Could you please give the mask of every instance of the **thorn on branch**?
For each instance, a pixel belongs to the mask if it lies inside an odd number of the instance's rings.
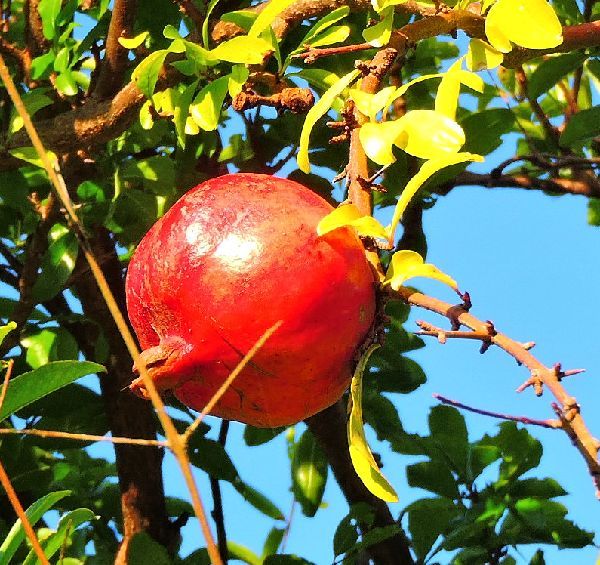
[[[531,376],[521,385],[516,389],[516,393],[520,393],[527,389],[528,387],[533,386],[536,396],[540,397],[543,393],[543,380],[538,369],[531,370]]]
[[[565,377],[572,376],[585,372],[586,370],[582,368],[576,369],[567,370],[563,371],[561,363],[556,363],[553,368],[556,377],[559,382]]]

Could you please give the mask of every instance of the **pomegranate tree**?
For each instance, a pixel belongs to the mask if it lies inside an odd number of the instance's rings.
[[[126,285],[128,313],[143,349],[142,357],[158,391],[171,391],[185,404],[200,411],[247,352],[266,330],[281,320],[281,326],[250,361],[211,412],[215,415],[266,428],[297,422],[328,407],[340,397],[349,384],[355,354],[373,322],[375,307],[374,279],[361,242],[351,228],[342,227],[318,237],[316,224],[333,209],[327,202],[307,188],[289,180],[256,174],[233,174],[212,179],[190,190],[155,224],[141,242],[129,265]],[[132,389],[140,395],[146,393],[140,378],[132,382]]]

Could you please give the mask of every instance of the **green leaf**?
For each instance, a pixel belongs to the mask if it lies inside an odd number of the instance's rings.
[[[444,534],[449,527],[451,520],[460,512],[450,499],[434,498],[432,499],[421,499],[414,502],[407,507],[408,521],[412,542],[418,557],[423,560],[428,553],[439,536]]]
[[[525,429],[519,429],[515,423],[509,422],[505,422],[500,425],[500,432],[494,437],[486,437],[480,442],[496,446],[501,450],[503,459],[500,468],[500,478],[505,481],[514,480],[529,470],[539,465],[542,453],[542,444],[536,439]]]
[[[69,360],[77,358],[78,354],[78,347],[76,341],[68,331],[61,327],[48,327],[29,334],[21,340],[22,347],[27,348],[26,361],[34,370],[52,361]]]
[[[154,92],[157,80],[169,50],[164,49],[155,51],[143,60],[134,70],[131,77],[139,89],[145,94],[147,98],[151,98]]]
[[[233,63],[249,64],[253,65],[262,63],[265,55],[273,50],[271,44],[260,37],[244,36],[237,36],[220,44],[210,52],[211,57],[216,59]]]
[[[244,482],[238,477],[233,483],[234,487],[243,498],[255,508],[265,515],[275,520],[283,520],[285,517],[279,508],[269,499],[264,495]]]
[[[184,90],[179,94],[174,111],[173,121],[176,129],[179,145],[185,149],[186,133],[185,129],[187,120],[189,116],[189,108],[199,81],[194,81],[193,83],[184,88]]]
[[[202,41],[205,48],[209,50],[209,42],[210,38],[209,31],[209,27],[210,17],[214,9],[220,0],[210,0],[210,1],[205,9],[204,21],[203,21],[201,30],[202,34]]]
[[[257,428],[246,424],[244,432],[244,440],[247,446],[256,446],[261,445],[270,441],[287,429],[286,427],[274,428]]]
[[[190,462],[195,466],[203,470],[216,479],[224,480],[233,484],[238,478],[238,474],[236,469],[225,449],[219,442],[205,438],[199,435],[195,435],[190,441],[189,446],[189,454]]]
[[[49,247],[41,262],[41,271],[33,287],[32,292],[34,297],[37,302],[43,302],[52,298],[63,289],[75,266],[79,248],[77,238],[72,232],[66,232],[62,236],[57,238]]]
[[[588,224],[595,226],[600,226],[600,199],[596,198],[590,198],[588,202]]]
[[[20,375],[9,382],[7,393],[0,412],[0,422],[15,412],[42,397],[88,374],[105,372],[105,368],[101,365],[86,361],[56,361],[40,367],[32,371]]]
[[[303,513],[310,518],[315,515],[321,504],[328,476],[328,460],[311,432],[307,429],[293,446],[293,456],[291,465],[292,483],[292,490],[296,500],[300,503]]]
[[[390,285],[394,290],[398,290],[408,280],[415,277],[424,277],[437,280],[451,287],[452,289],[457,290],[458,286],[456,281],[433,265],[425,263],[420,254],[410,250],[402,250],[393,254],[391,260],[390,265],[386,274],[385,283]]]
[[[40,0],[38,8],[40,16],[42,20],[43,32],[44,36],[47,40],[51,40],[55,37],[57,30],[56,28],[57,20],[61,7],[61,0]]]
[[[452,474],[446,465],[441,462],[436,460],[431,460],[414,464],[407,467],[407,479],[410,486],[424,489],[452,500],[459,498],[459,493],[457,484]]]
[[[86,508],[79,508],[69,512],[61,517],[57,530],[42,542],[42,546],[47,559],[53,557],[61,548],[66,547],[75,530],[84,523],[95,519],[94,512]],[[23,565],[36,565],[38,562],[38,558],[33,548],[23,563]]]
[[[468,152],[476,151],[480,154],[487,155],[502,145],[501,136],[512,131],[515,123],[515,116],[514,112],[506,108],[494,108],[469,114],[460,122],[466,137],[466,141],[463,151]]]
[[[127,565],[171,565],[172,561],[165,547],[156,541],[146,532],[139,532],[132,537],[129,543],[127,558]]]
[[[263,560],[250,549],[242,545],[232,541],[228,539],[227,544],[228,552],[230,559],[238,560],[249,565],[263,565]]]
[[[542,550],[538,549],[534,555],[532,557],[529,563],[529,565],[546,565],[546,563],[544,558],[544,554]]]
[[[149,34],[149,31],[145,31],[132,38],[128,38],[120,37],[118,38],[118,42],[124,47],[128,49],[134,49],[138,47],[145,41]]]
[[[34,526],[42,517],[49,510],[60,500],[71,494],[70,490],[63,490],[61,491],[53,492],[46,495],[39,499],[29,506],[25,513],[32,526]],[[20,518],[14,524],[0,547],[0,565],[8,565],[16,552],[25,539],[25,532],[22,526]]]
[[[370,492],[379,498],[387,502],[398,502],[398,497],[395,491],[382,474],[367,443],[363,426],[362,409],[362,378],[366,365],[371,354],[380,345],[372,345],[363,356],[357,366],[351,384],[351,392],[352,406],[347,429],[350,454],[355,471]]]
[[[381,21],[375,25],[367,28],[362,32],[362,36],[365,41],[374,47],[379,48],[384,47],[390,40],[394,17],[394,7],[390,7],[380,11]]]
[[[529,97],[536,99],[543,94],[548,92],[554,85],[567,75],[583,65],[587,58],[586,54],[578,51],[557,56],[544,60],[533,72],[527,82]]]
[[[512,484],[509,491],[511,496],[518,498],[523,498],[532,497],[548,499],[568,494],[557,481],[551,478],[542,479],[532,478],[518,480]]]
[[[440,450],[445,454],[453,469],[456,472],[461,476],[465,475],[469,447],[468,434],[464,418],[457,409],[449,406],[439,405],[432,408],[429,415],[429,425],[431,437],[437,445]]]
[[[207,131],[214,131],[219,124],[223,103],[228,91],[228,84],[229,78],[226,76],[215,80],[204,87],[198,94],[190,106],[190,114],[195,123],[201,128]]]
[[[396,228],[401,219],[404,212],[409,203],[418,190],[430,177],[443,168],[460,163],[471,161],[482,162],[484,157],[469,153],[456,153],[427,161],[423,164],[417,173],[410,180],[405,187],[396,205],[393,218],[391,224],[388,229],[390,240],[393,240]]]
[[[18,148],[10,149],[9,152],[11,155],[17,158],[43,169],[44,165],[36,150],[32,147],[20,147]],[[57,163],[57,158],[55,153],[51,151],[46,151],[47,155],[51,163]]]
[[[310,134],[314,126],[319,119],[329,111],[336,97],[340,95],[346,87],[348,87],[360,74],[359,70],[354,70],[341,78],[324,93],[320,99],[309,111],[304,122],[300,138],[300,145],[297,157],[298,167],[305,173],[310,173],[310,163],[308,154]]]
[[[278,550],[280,546],[286,531],[284,528],[273,527],[270,531],[266,539],[263,549],[262,557],[263,559],[270,555],[275,554]]]
[[[248,32],[248,36],[257,38],[269,27],[278,15],[292,4],[293,4],[294,0],[271,0],[256,18],[249,31]]]
[[[350,26],[341,25],[339,26],[333,26],[312,39],[311,47],[321,47],[343,42],[350,36]]]
[[[596,107],[580,111],[572,116],[561,135],[559,142],[562,147],[574,147],[578,148],[586,144],[600,134],[600,105]]]

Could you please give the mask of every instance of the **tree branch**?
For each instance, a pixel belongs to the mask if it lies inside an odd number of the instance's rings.
[[[453,188],[461,186],[481,186],[485,188],[516,188],[530,190],[538,190],[562,194],[563,193],[593,197],[600,197],[600,191],[595,183],[585,180],[554,177],[547,179],[541,179],[522,174],[502,174],[498,175],[477,173],[466,171],[460,173],[451,181],[434,189],[435,194],[447,195]]]
[[[528,368],[531,375],[526,384],[536,387],[536,392],[541,393],[544,386],[549,389],[558,402],[558,411],[561,415],[563,427],[586,462],[596,490],[596,494],[600,499],[600,465],[598,458],[600,443],[590,432],[580,412],[580,406],[573,397],[569,395],[560,382],[564,376],[559,365],[547,367],[531,354],[526,346],[495,330],[489,337],[490,343],[500,347],[522,365]],[[489,324],[474,317],[462,306],[452,305],[406,287],[402,287],[397,291],[388,290],[390,296],[401,299],[407,303],[439,314],[448,318],[455,329],[463,325],[478,333],[489,333]]]
[[[100,99],[105,99],[116,93],[122,84],[125,71],[127,67],[129,50],[122,46],[118,40],[122,37],[128,37],[132,35],[136,12],[136,0],[115,0],[105,46],[105,53],[94,95]]]

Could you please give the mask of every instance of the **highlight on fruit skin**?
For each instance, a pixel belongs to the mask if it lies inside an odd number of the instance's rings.
[[[375,282],[361,242],[352,228],[342,227],[319,237],[316,227],[333,207],[306,187],[292,181],[259,174],[239,173],[211,179],[187,192],[144,236],[131,260],[126,281],[127,312],[143,349],[142,358],[158,391],[172,391],[179,400],[197,410],[202,410],[229,374],[266,330],[281,319],[282,323],[232,383],[211,414],[267,428],[295,423],[325,409],[339,399],[350,383],[355,353],[369,330],[375,314]],[[143,382],[136,378],[130,389],[144,397]]]

